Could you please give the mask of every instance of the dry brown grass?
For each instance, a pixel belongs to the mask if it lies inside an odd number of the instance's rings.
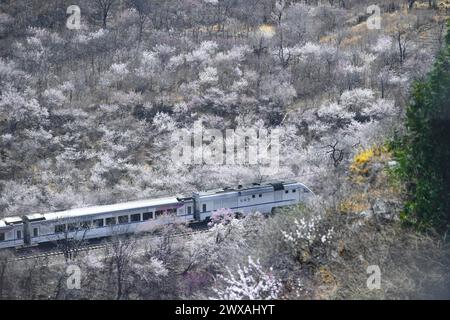
[[[381,30],[369,30],[367,26],[367,22],[365,21],[350,27],[348,34],[344,37],[340,43],[340,47],[344,49],[361,45],[365,40],[365,36],[369,35],[372,32],[382,32],[386,34],[394,34],[399,28],[405,30],[414,26],[418,18],[416,14],[418,12],[408,11],[405,6],[402,10],[392,13],[381,13]],[[322,36],[319,42],[324,43],[331,43],[335,42],[337,38],[336,34]],[[449,16],[443,15],[442,13],[433,18],[435,23],[440,19],[447,19]],[[445,6],[442,1],[441,7]],[[450,2],[450,0],[446,1]]]
[[[372,221],[353,231],[347,228],[342,228],[340,237],[344,244],[340,254],[336,260],[329,264],[329,271],[337,284],[337,289],[329,290],[327,299],[403,299],[450,298],[450,248],[444,245],[434,238],[425,235],[421,235],[412,230],[407,230],[397,222],[381,225]],[[368,275],[365,271],[369,265],[379,265],[381,272],[381,289],[369,290],[366,285]]]

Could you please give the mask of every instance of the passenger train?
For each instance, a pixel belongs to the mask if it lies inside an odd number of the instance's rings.
[[[0,248],[16,248],[25,247],[66,239],[89,239],[106,237],[117,234],[135,233],[148,231],[160,225],[178,223],[190,223],[207,221],[215,211],[225,208],[244,215],[252,212],[271,213],[274,208],[300,203],[307,197],[313,194],[311,190],[299,182],[276,182],[262,184],[256,183],[246,186],[228,187],[221,189],[193,193],[191,197],[170,197],[121,203],[117,204],[86,207],[51,213],[39,213],[5,218],[0,220]]]

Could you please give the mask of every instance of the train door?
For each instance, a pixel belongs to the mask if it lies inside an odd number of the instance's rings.
[[[283,199],[283,192],[282,190],[280,191],[275,191],[274,194],[274,200],[275,202],[280,201],[284,200]]]
[[[23,235],[21,234],[21,230],[17,230],[17,240],[23,237],[24,241],[24,245],[31,245],[31,236],[29,231],[30,229],[30,223],[29,221],[25,216],[23,220],[24,221],[23,226]],[[20,238],[19,237],[20,235]]]

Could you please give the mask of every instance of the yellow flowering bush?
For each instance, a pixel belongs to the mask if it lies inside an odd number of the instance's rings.
[[[369,164],[374,161],[383,161],[384,158],[383,155],[388,153],[387,147],[383,146],[378,146],[376,145],[370,148],[362,150],[356,154],[350,167],[350,171],[354,182],[359,183],[363,183],[368,174],[370,168]]]

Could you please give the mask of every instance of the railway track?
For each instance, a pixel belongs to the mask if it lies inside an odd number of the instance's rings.
[[[104,243],[90,245],[86,245],[79,248],[66,250],[57,249],[55,250],[50,250],[40,253],[36,253],[34,252],[17,256],[12,261],[22,261],[26,260],[44,258],[60,256],[69,256],[66,258],[71,259],[79,253],[100,250],[119,242],[119,241],[111,241]],[[192,229],[192,231],[176,233],[169,235],[171,238],[175,238],[186,237],[196,234],[206,233],[210,231],[206,226],[205,227]],[[165,237],[168,235],[158,235],[150,234],[148,235],[140,235],[132,239],[129,238],[121,241],[132,242],[147,239],[156,239]]]

